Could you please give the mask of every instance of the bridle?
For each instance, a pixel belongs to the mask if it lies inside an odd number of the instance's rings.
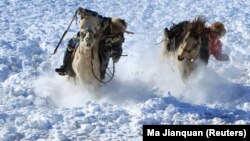
[[[189,37],[186,37],[188,33],[187,31],[187,34],[186,34],[184,39],[183,40],[184,42],[188,42],[185,40],[188,38],[194,38],[194,40],[198,41],[194,44],[193,44],[191,48],[187,48],[187,45],[183,46],[184,45],[181,45],[181,49],[186,53],[190,54],[194,49],[199,48],[197,47],[201,45],[201,37],[198,37],[198,40],[195,39],[195,37],[190,37],[190,33],[189,32]],[[192,61],[193,61],[199,57],[200,56],[200,52],[199,50],[196,56],[191,58],[187,58],[187,60]]]

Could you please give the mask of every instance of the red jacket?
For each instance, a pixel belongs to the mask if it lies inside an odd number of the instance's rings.
[[[209,35],[209,54],[214,56],[216,60],[221,61],[227,61],[229,58],[227,54],[222,54],[222,44],[218,37],[219,36],[217,36],[210,34]]]

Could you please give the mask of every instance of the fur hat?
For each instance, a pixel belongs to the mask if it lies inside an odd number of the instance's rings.
[[[216,21],[218,22],[214,22],[211,26],[210,28],[212,32],[214,32],[222,36],[224,36],[226,32],[226,30],[223,23]]]
[[[127,24],[124,19],[116,18],[112,18],[111,20],[111,24],[113,28],[118,29],[123,33],[126,31],[127,25]]]

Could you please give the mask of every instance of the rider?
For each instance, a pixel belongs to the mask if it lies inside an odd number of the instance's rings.
[[[99,47],[99,56],[101,65],[100,68],[101,79],[104,79],[105,77],[106,70],[109,62],[110,56],[116,64],[118,62],[123,52],[122,45],[125,41],[124,34],[126,32],[127,24],[124,19],[107,17],[103,17],[99,15],[98,17],[100,21],[101,29],[103,33],[103,35],[100,40]],[[78,32],[77,35],[73,36],[69,41],[67,47],[64,57],[63,61],[63,65],[59,68],[56,68],[55,71],[60,75],[66,75],[66,70],[67,66],[71,64],[73,60],[71,56],[75,48],[79,45],[80,41],[80,32]],[[95,12],[87,9],[79,8],[79,11],[83,11],[92,14],[98,14]]]
[[[208,48],[209,52],[208,57],[208,59],[210,55],[213,55],[217,61],[227,61],[229,60],[229,56],[226,54],[222,54],[222,44],[220,40],[220,38],[224,36],[226,32],[226,30],[223,23],[216,21],[218,22],[214,22],[211,26],[207,28],[208,44]],[[174,51],[173,39],[183,32],[184,30],[184,26],[189,23],[188,21],[184,21],[180,23],[171,27],[169,31],[167,27],[164,29],[165,39],[165,43],[168,50],[169,51]]]
[[[222,54],[222,44],[220,40],[220,38],[224,36],[226,32],[226,31],[224,26],[225,25],[220,22],[216,22],[212,24],[208,29],[209,45],[209,54],[212,54],[215,58],[216,60],[221,61],[227,61],[229,60],[229,56],[226,54]]]

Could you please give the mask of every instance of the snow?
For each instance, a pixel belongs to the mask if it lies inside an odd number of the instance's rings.
[[[178,0],[174,1],[150,0],[133,0],[123,1],[111,0],[107,1],[97,0],[84,0],[80,1],[68,0],[53,0],[49,1],[37,0],[24,1],[20,0],[0,0],[0,47],[0,140],[6,141],[23,140],[36,140],[41,141],[100,140],[104,141],[117,140],[142,140],[142,125],[147,124],[250,124],[250,66],[249,62],[250,40],[250,16],[249,12],[250,6],[250,0],[235,1],[215,0]],[[95,11],[104,16],[119,17],[126,19],[129,31],[134,31],[134,35],[125,35],[126,40],[123,46],[124,53],[128,57],[122,57],[116,65],[116,74],[112,82],[102,87],[97,95],[94,90],[80,88],[64,77],[58,76],[53,69],[61,65],[65,47],[71,36],[77,32],[79,24],[73,24],[58,50],[56,55],[50,56],[78,7],[88,8]],[[169,60],[160,58],[160,42],[162,38],[164,28],[184,20],[190,20],[198,15],[205,15],[208,21],[208,25],[217,20],[221,21],[225,24],[227,31],[226,36],[222,38],[223,52],[229,54],[230,58],[229,62],[218,62],[211,56],[207,69],[201,70],[185,84],[181,80],[174,63]]]

